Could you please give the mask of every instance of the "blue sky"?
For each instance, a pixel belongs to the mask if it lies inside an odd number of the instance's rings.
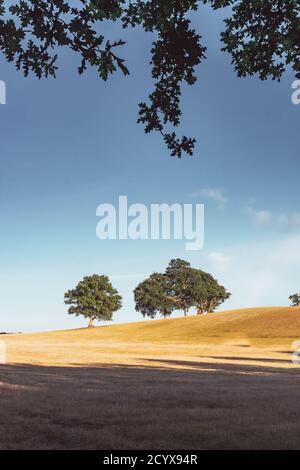
[[[229,57],[220,51],[218,35],[222,25],[220,17],[205,8],[193,18],[208,47],[207,60],[198,68],[198,85],[184,90],[182,132],[197,138],[197,149],[193,158],[172,159],[157,135],[146,136],[141,126],[136,125],[138,101],[144,100],[151,89],[149,50],[152,37],[138,30],[124,32],[115,25],[106,32],[112,38],[126,37],[128,43],[122,51],[132,73],[128,79],[116,74],[106,83],[101,82],[93,69],[80,78],[76,71],[78,59],[68,51],[61,51],[60,68],[56,80],[51,79],[38,81],[33,77],[25,78],[11,66],[2,61],[0,77],[7,84],[7,104],[0,107],[1,131],[0,169],[1,251],[0,277],[1,287],[0,305],[1,330],[30,331],[85,326],[85,319],[69,317],[63,301],[64,292],[75,285],[85,274],[108,274],[124,298],[124,308],[114,317],[117,322],[140,320],[141,316],[134,311],[132,291],[138,282],[155,270],[163,270],[170,259],[180,257],[190,260],[194,266],[210,270],[233,294],[225,308],[288,304],[288,295],[300,289],[299,281],[300,259],[299,148],[298,144],[300,107],[291,104],[291,85],[294,79],[293,74],[288,72],[280,84],[271,81],[261,82],[255,78],[238,79],[231,66]],[[130,203],[205,203],[205,248],[199,252],[186,252],[182,241],[99,241],[96,236],[96,207],[103,202],[116,203],[119,195],[127,195]]]

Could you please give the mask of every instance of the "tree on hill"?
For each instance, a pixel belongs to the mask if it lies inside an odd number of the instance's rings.
[[[300,293],[298,293],[291,295],[289,298],[289,299],[291,302],[293,306],[299,306],[300,304]]]
[[[230,54],[237,76],[242,77],[255,74],[262,80],[269,78],[279,81],[287,68],[292,68],[300,79],[300,55],[299,0],[138,0],[127,2],[123,0],[80,0],[76,2],[63,0],[44,0],[10,1],[0,0],[0,49],[8,62],[14,62],[17,69],[22,71],[25,76],[32,71],[38,78],[56,75],[59,48],[64,47],[76,53],[79,58],[78,73],[82,74],[89,66],[95,68],[100,78],[106,81],[110,75],[119,70],[126,76],[130,74],[124,60],[119,54],[119,49],[125,45],[125,41],[119,38],[112,41],[104,37],[105,23],[118,21],[123,28],[136,27],[154,35],[151,51],[151,63],[154,88],[148,97],[148,102],[140,103],[138,122],[144,124],[146,134],[155,131],[161,134],[172,156],[193,155],[195,139],[184,136],[179,138],[175,132],[180,123],[182,113],[180,100],[184,84],[193,85],[197,82],[196,67],[205,59],[206,49],[201,36],[191,27],[191,13],[204,4],[209,4],[215,10],[225,9],[227,16],[221,36],[222,50]]]
[[[199,315],[208,312],[208,304],[209,296],[212,296],[212,293],[215,292],[215,288],[216,288],[213,277],[207,273],[199,269],[193,269],[193,283],[192,290],[193,304],[196,308],[197,314]]]
[[[197,269],[193,269],[192,284],[191,291],[192,289],[192,300],[193,304],[196,308],[198,315],[205,313],[213,312],[218,307],[226,300],[230,298],[231,294],[221,285],[218,282],[212,275],[201,270]]]
[[[171,314],[174,309],[174,302],[168,295],[168,280],[165,274],[153,273],[149,278],[140,283],[134,291],[134,297],[137,311],[141,312],[144,317],[155,318],[158,312],[165,318],[171,315]]]
[[[122,307],[122,298],[117,291],[112,285],[107,276],[92,275],[83,278],[83,280],[79,282],[76,288],[65,293],[65,304],[70,305],[68,312],[77,316],[81,315],[88,319],[89,319],[89,327],[93,327],[93,321],[97,320],[108,321],[112,320],[114,312],[118,310]]]
[[[213,312],[221,305],[227,300],[231,297],[231,293],[227,292],[227,290],[214,279],[215,280],[211,283],[211,287],[208,291],[208,296],[206,306],[206,312],[208,313]]]
[[[134,292],[136,306],[136,310],[140,312],[144,315],[154,319],[158,312],[165,317],[170,316],[174,310],[183,310],[185,317],[191,307],[196,307],[198,314],[213,311],[227,299],[231,296],[223,286],[222,286],[209,274],[191,267],[190,263],[179,259],[173,259],[170,262],[164,274],[154,273],[147,279],[138,285]]]
[[[193,271],[190,265],[190,263],[180,259],[172,259],[166,269],[165,274],[168,280],[167,286],[168,290],[167,295],[173,299],[173,303],[175,307],[179,310],[183,310],[185,317],[189,310],[193,305],[194,302],[193,297],[193,282],[194,278]]]

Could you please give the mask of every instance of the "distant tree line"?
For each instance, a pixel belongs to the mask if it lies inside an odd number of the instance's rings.
[[[134,291],[135,309],[142,314],[144,318],[156,318],[158,314],[165,318],[170,317],[174,311],[182,310],[186,317],[191,308],[195,309],[197,315],[213,312],[228,299],[231,295],[211,274],[199,269],[192,268],[189,262],[179,259],[172,259],[168,265],[164,273],[155,272],[137,286]],[[69,305],[68,313],[72,315],[83,316],[89,320],[88,326],[92,327],[94,321],[112,321],[114,313],[122,307],[122,297],[113,286],[107,276],[94,274],[83,278],[74,289],[65,292],[65,304]],[[289,296],[292,306],[300,306],[300,292]]]
[[[175,310],[183,310],[185,317],[191,308],[195,308],[198,315],[215,311],[231,294],[208,273],[201,270],[192,268],[189,263],[180,259],[173,259],[169,264],[164,273],[154,273],[138,285],[134,291],[134,295],[136,310],[145,317],[154,318],[159,314],[166,318],[170,316]],[[69,305],[68,313],[77,316],[81,315],[89,320],[89,327],[92,327],[95,320],[110,321],[113,317],[113,313],[119,310],[122,306],[122,298],[118,292],[112,285],[108,277],[103,275],[94,275],[84,277],[75,288],[65,293],[65,304]]]

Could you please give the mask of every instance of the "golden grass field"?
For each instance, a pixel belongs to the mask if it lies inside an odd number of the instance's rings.
[[[250,309],[183,318],[149,321],[120,325],[44,333],[2,336],[7,348],[7,365],[0,365],[0,388],[1,406],[0,449],[103,449],[107,450],[138,449],[300,449],[300,366],[292,364],[292,343],[300,338],[300,308],[275,307]]]

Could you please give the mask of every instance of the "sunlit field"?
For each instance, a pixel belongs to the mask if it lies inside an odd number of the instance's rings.
[[[300,308],[260,308],[175,319],[148,321],[131,324],[34,334],[2,336],[7,348],[7,364],[0,366],[1,425],[0,430],[0,449],[231,449],[291,449],[300,447],[300,366],[292,363],[293,342],[300,339]]]

